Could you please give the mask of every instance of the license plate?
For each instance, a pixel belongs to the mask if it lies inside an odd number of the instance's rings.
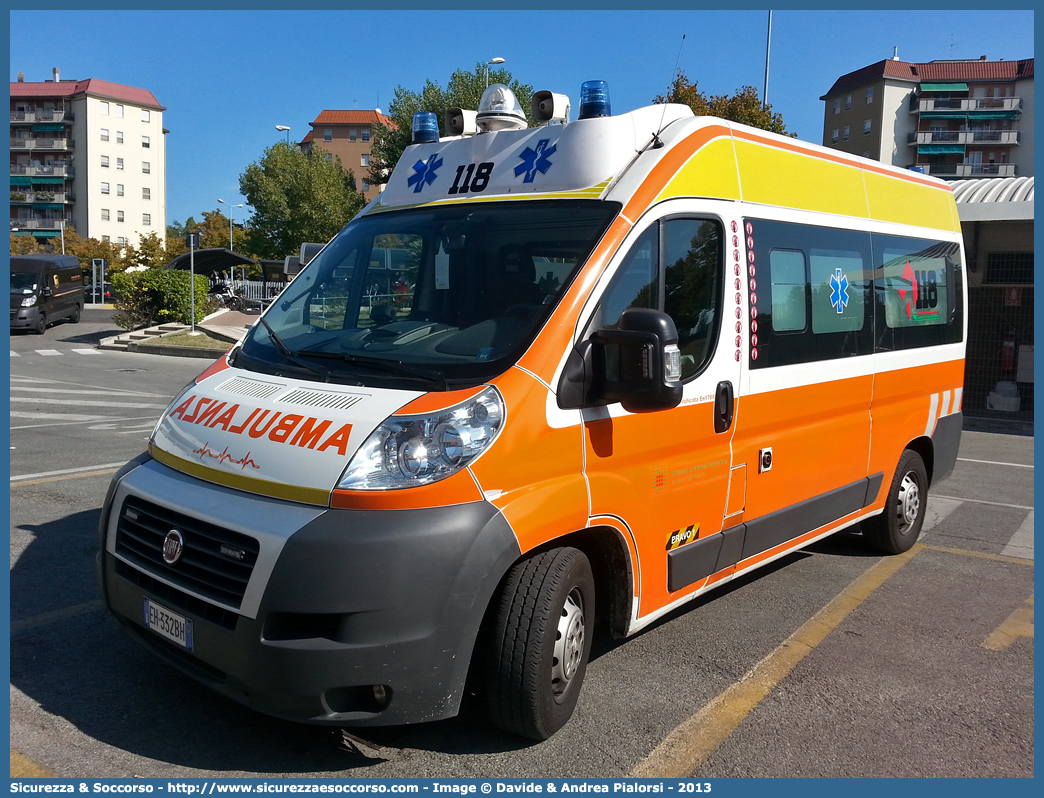
[[[193,625],[191,620],[172,612],[168,609],[145,598],[144,603],[144,620],[145,626],[165,638],[190,651],[193,650]]]

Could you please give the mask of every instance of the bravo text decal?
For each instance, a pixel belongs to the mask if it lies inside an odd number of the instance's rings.
[[[278,411],[242,408],[237,403],[226,408],[226,403],[192,395],[168,414],[187,424],[200,425],[213,429],[218,427],[236,435],[246,434],[251,438],[266,438],[277,443],[284,443],[319,451],[334,449],[342,456],[346,454],[352,424],[344,424],[328,435],[333,422],[296,414],[284,414]],[[237,464],[241,461],[213,454],[208,451],[209,455],[222,461],[226,459]]]
[[[692,541],[698,537],[699,529],[699,523],[671,532],[667,541],[666,550],[670,551]]]

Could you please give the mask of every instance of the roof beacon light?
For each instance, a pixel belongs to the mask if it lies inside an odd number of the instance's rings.
[[[611,107],[608,86],[605,81],[595,80],[583,82],[581,89],[579,119],[584,119],[611,116]]]
[[[416,144],[423,143],[437,143],[439,139],[438,121],[435,113],[431,112],[418,112],[413,115],[412,136],[412,143]]]
[[[483,93],[479,105],[476,117],[476,124],[480,132],[493,132],[505,130],[519,130],[527,128],[527,121],[524,113],[513,92],[505,84],[491,84]]]

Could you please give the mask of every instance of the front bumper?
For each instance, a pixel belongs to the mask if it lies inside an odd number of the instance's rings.
[[[479,624],[501,577],[520,554],[516,538],[496,507],[484,502],[420,510],[327,510],[246,494],[195,479],[149,460],[122,478],[103,512],[104,542],[100,575],[107,605],[131,637],[170,663],[227,696],[265,713],[293,720],[340,725],[393,725],[440,719],[457,713]],[[239,608],[178,583],[180,576],[163,565],[157,550],[154,565],[120,548],[121,513],[128,498],[180,514],[193,522],[256,539],[259,551]],[[193,651],[189,653],[143,626],[143,599],[147,598],[193,621]]]
[[[30,329],[36,326],[40,312],[40,308],[36,306],[25,308],[11,308],[11,324],[10,329]]]

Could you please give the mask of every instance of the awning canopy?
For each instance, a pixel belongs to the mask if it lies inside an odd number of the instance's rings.
[[[253,265],[256,263],[252,258],[236,253],[224,248],[196,249],[194,254],[187,252],[183,253],[167,264],[164,268],[188,271],[190,267],[190,254],[194,263],[194,271],[198,274],[213,274]]]
[[[33,185],[61,185],[65,182],[65,178],[59,177],[34,176],[27,178]]]
[[[64,130],[64,126],[61,124],[33,124],[31,130],[43,132],[60,132]]]
[[[968,118],[973,120],[992,119],[1015,119],[1018,115],[1018,111],[1014,110],[1006,111],[972,111],[968,112]]]
[[[11,176],[10,180],[12,186],[26,186],[30,185],[30,177],[15,176]]]
[[[921,92],[966,92],[969,90],[966,83],[922,83],[919,88]]]
[[[35,209],[50,210],[60,210],[63,208],[63,204],[45,203],[38,203],[34,202],[31,207]]]
[[[965,150],[964,145],[958,144],[932,144],[930,145],[918,145],[917,150],[919,154],[927,154],[931,155],[944,154],[962,154]]]
[[[923,117],[934,119],[964,119],[968,115],[964,112],[944,111],[925,111],[920,114]]]

